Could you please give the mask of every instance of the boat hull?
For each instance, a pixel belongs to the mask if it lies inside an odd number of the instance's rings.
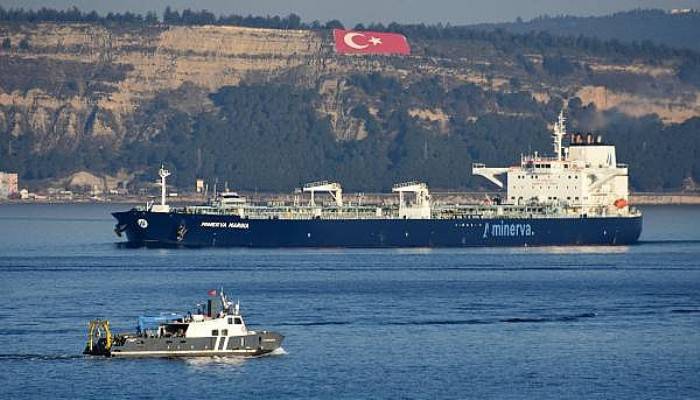
[[[121,358],[144,358],[163,357],[167,358],[188,357],[254,357],[268,354],[281,347],[284,338],[280,333],[265,331],[261,331],[242,336],[193,338],[185,337],[156,337],[124,336],[109,349],[105,349],[104,340],[98,343],[94,350],[84,352],[87,354]]]
[[[587,245],[628,245],[637,242],[642,230],[642,217],[563,217],[541,218],[474,218],[452,219],[247,219],[229,215],[194,214],[178,212],[159,213],[134,209],[113,214],[117,221],[116,232],[126,234],[127,244],[131,246],[178,247],[338,247],[361,248],[407,247],[544,246]]]

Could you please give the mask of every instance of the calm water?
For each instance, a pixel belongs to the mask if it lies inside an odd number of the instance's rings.
[[[0,218],[0,398],[225,398],[655,398],[700,398],[700,207],[646,207],[643,244],[629,247],[432,250],[258,250],[234,249],[175,250],[124,249],[117,247],[108,211],[126,208],[118,205],[1,205]],[[116,360],[82,357],[87,319],[107,316],[116,328],[130,329],[139,314],[187,310],[211,289],[222,285],[239,297],[249,326],[276,330],[286,335],[283,353],[258,359]]]

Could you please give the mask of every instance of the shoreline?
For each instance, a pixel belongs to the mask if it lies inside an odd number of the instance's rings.
[[[146,200],[142,197],[132,196],[112,196],[105,198],[96,198],[84,197],[72,198],[18,199],[0,200],[0,205],[11,204],[87,204],[96,203],[135,204],[145,204]],[[662,205],[700,205],[700,193],[673,193],[639,192],[630,194],[630,205],[635,206]],[[493,192],[435,192],[431,194],[436,201],[445,204],[476,204],[481,203],[488,197],[493,197],[500,194]],[[349,193],[344,196],[346,202],[355,204],[359,202],[363,204],[391,205],[398,201],[398,197],[391,193]],[[282,202],[293,203],[295,195],[287,193],[262,193],[242,192],[240,193],[254,202]],[[176,205],[190,205],[206,203],[207,199],[201,195],[184,195],[168,198],[169,203]]]

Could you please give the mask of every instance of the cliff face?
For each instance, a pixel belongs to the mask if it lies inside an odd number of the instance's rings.
[[[0,27],[0,35],[16,43],[28,39],[29,49],[23,50],[16,47],[4,50],[0,56],[0,72],[3,76],[0,91],[0,122],[2,129],[9,130],[16,136],[30,131],[37,136],[36,151],[46,151],[59,141],[74,142],[82,137],[103,136],[119,141],[133,129],[145,128],[130,125],[130,116],[145,102],[154,98],[159,92],[177,89],[187,83],[206,93],[227,85],[237,85],[249,75],[268,77],[299,67],[313,69],[321,48],[321,35],[308,31],[290,31],[219,27],[159,27],[119,30],[90,25],[73,24],[69,25],[40,24]],[[181,99],[185,109],[190,99]]]
[[[699,89],[679,81],[675,74],[676,60],[660,60],[653,65],[575,53],[566,56],[577,64],[575,72],[560,76],[546,73],[542,54],[529,49],[516,56],[485,41],[473,40],[411,40],[414,55],[406,58],[384,57],[338,56],[333,53],[330,35],[324,31],[279,30],[213,26],[166,26],[111,28],[99,25],[38,23],[0,25],[0,40],[9,39],[10,45],[0,49],[0,131],[9,138],[9,154],[15,141],[31,140],[31,154],[46,154],[55,149],[75,149],[85,142],[100,143],[100,148],[119,149],[125,142],[138,137],[147,139],[163,132],[168,117],[158,105],[166,102],[170,109],[191,116],[216,108],[208,95],[224,87],[245,84],[283,83],[312,90],[319,96],[313,105],[320,118],[327,118],[337,141],[364,140],[368,134],[367,120],[358,116],[355,110],[362,105],[374,119],[383,120],[391,104],[348,83],[349,77],[377,72],[397,80],[405,86],[423,80],[434,80],[447,90],[469,82],[490,92],[525,93],[545,106],[552,99],[580,98],[584,105],[592,102],[598,110],[614,109],[633,118],[656,113],[665,124],[678,123],[700,115]],[[453,121],[473,121],[487,114],[514,114],[497,102],[478,108],[463,107],[459,112],[446,110],[420,93],[411,93],[407,98],[410,116],[420,122],[425,130],[440,135],[450,135]]]

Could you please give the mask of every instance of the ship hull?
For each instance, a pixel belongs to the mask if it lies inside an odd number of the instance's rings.
[[[129,336],[124,338],[119,343],[115,343],[110,349],[106,349],[104,337],[100,339],[94,349],[85,349],[85,354],[122,358],[147,358],[164,357],[168,358],[187,357],[256,357],[271,353],[281,347],[284,337],[280,334],[275,332],[261,331],[242,336],[193,338],[187,337],[151,337]]]
[[[628,245],[637,242],[642,230],[642,217],[564,217],[542,218],[473,218],[451,219],[247,219],[229,215],[194,214],[177,212],[159,213],[133,209],[112,214],[118,221],[115,229],[119,234],[124,233],[129,246],[179,247],[338,247],[361,248],[412,247],[468,247],[515,246],[616,245]]]

